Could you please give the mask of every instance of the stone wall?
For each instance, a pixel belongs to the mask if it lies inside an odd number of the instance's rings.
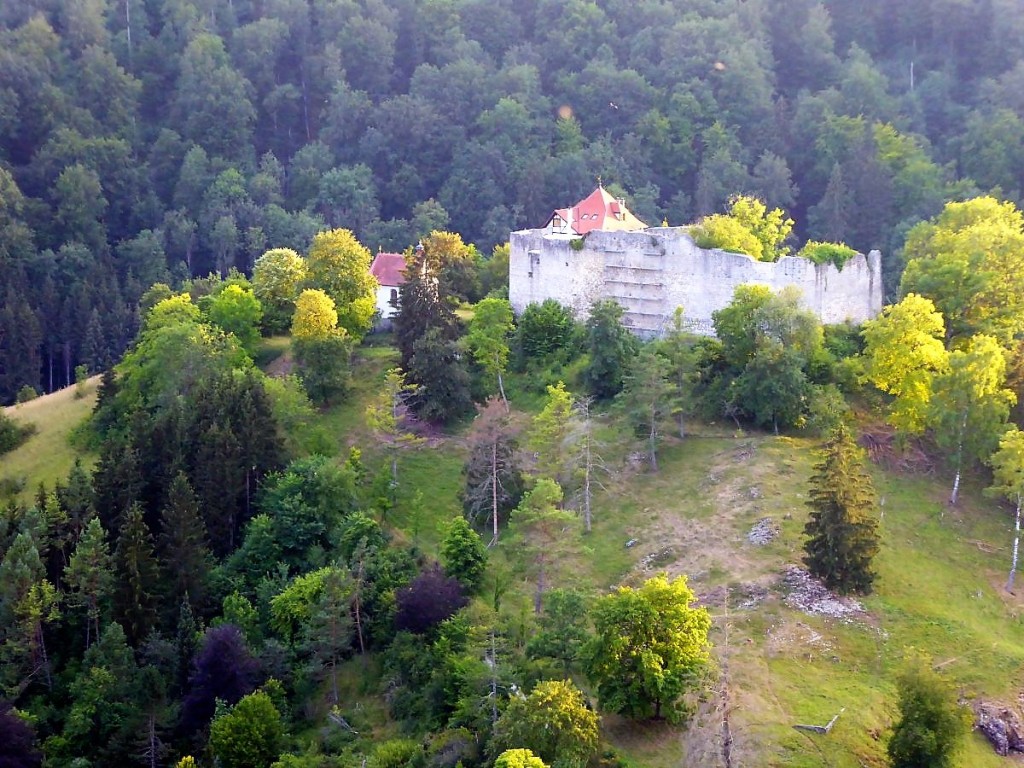
[[[786,257],[774,263],[757,261],[745,255],[698,248],[683,228],[652,228],[639,232],[590,232],[579,251],[572,247],[572,237],[545,234],[543,230],[527,230],[511,233],[509,297],[515,312],[520,312],[529,304],[552,298],[573,309],[579,319],[585,318],[593,301],[612,297],[626,309],[623,323],[643,337],[664,334],[677,306],[683,306],[688,327],[696,333],[712,334],[711,312],[729,305],[737,286],[750,283],[764,284],[776,291],[790,284],[800,289],[804,305],[827,323],[860,322],[877,316],[882,306],[881,255],[876,251],[851,259],[841,271],[832,265],[817,265],[805,259]]]

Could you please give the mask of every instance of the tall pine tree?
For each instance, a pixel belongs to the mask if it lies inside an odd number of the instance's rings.
[[[185,474],[180,472],[171,483],[167,502],[161,513],[161,528],[158,542],[162,563],[168,575],[168,584],[172,600],[169,604],[176,607],[187,595],[195,605],[201,605],[206,581],[211,562],[206,540],[206,530],[200,515],[198,500]]]
[[[842,594],[854,593],[869,594],[876,576],[871,567],[873,558],[878,550],[879,539],[875,496],[871,480],[864,467],[863,452],[856,444],[847,428],[841,425],[825,445],[824,454],[811,478],[809,506],[813,509],[804,530],[807,536],[804,561],[811,573],[819,578],[830,588]]]
[[[133,503],[124,516],[115,552],[115,559],[118,571],[118,582],[115,594],[115,605],[118,617],[130,640],[134,644],[142,640],[154,624],[156,599],[153,591],[158,583],[158,568],[154,557],[152,536],[144,521],[141,506]]]

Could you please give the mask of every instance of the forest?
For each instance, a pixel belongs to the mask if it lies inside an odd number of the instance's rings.
[[[1013,697],[1024,654],[1014,590],[1024,483],[1024,251],[1024,7],[1013,0],[796,1],[770,0],[21,0],[0,6],[0,399],[0,579],[0,764],[19,768],[121,765],[244,768],[664,768],[683,765],[999,765],[991,746],[966,732]],[[663,338],[644,342],[624,330],[616,302],[596,302],[584,319],[549,301],[514,316],[507,300],[508,235],[585,196],[599,180],[647,223],[691,224],[697,241],[771,260],[792,252],[841,266],[855,251],[882,250],[887,307],[866,324],[823,326],[793,292],[743,285],[714,317],[714,338],[687,334],[681,309]],[[408,267],[390,331],[379,333],[371,259],[380,250],[405,253]],[[826,614],[794,602],[812,581],[828,597]],[[823,739],[794,734],[793,723],[830,722]]]
[[[913,223],[936,215],[945,201],[987,192],[1018,202],[1024,161],[1024,10],[1013,0],[679,2],[332,0],[17,0],[0,8],[0,294],[0,401],[11,402],[25,386],[43,393],[71,384],[78,364],[96,373],[120,356],[138,329],[137,301],[149,284],[250,268],[267,248],[289,247],[302,252],[320,229],[345,226],[370,248],[401,251],[435,229],[458,232],[486,257],[513,229],[542,225],[553,209],[579,200],[600,177],[644,222],[682,224],[721,210],[732,194],[748,193],[789,211],[798,223],[796,238],[844,242],[860,251],[878,248],[885,254],[890,295],[898,287],[903,239]]]

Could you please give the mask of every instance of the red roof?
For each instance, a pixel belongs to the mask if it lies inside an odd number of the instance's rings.
[[[371,266],[370,270],[381,286],[392,287],[401,286],[405,281],[405,275],[406,263],[405,258],[402,254],[381,252],[376,255]]]
[[[623,202],[613,197],[602,186],[598,186],[591,194],[571,208],[555,210],[552,219],[557,216],[577,234],[582,235],[594,230],[607,230],[630,231],[645,229],[647,225],[630,212]]]

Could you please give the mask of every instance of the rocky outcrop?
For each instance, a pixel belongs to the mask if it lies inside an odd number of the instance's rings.
[[[998,702],[990,702],[978,701],[973,706],[975,717],[975,728],[985,736],[999,755],[1006,756],[1013,752],[1024,753],[1024,723],[1017,709]]]

